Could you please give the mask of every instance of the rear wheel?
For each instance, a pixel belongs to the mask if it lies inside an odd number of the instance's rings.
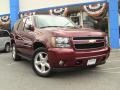
[[[17,52],[15,44],[12,44],[12,57],[14,61],[16,61],[20,60],[20,57]]]
[[[40,49],[37,49],[34,55],[33,60],[33,64],[32,62],[33,66],[33,69],[37,75],[45,77],[49,76],[51,72],[51,68],[50,64],[48,60],[48,54],[46,50],[47,49],[42,48],[38,48]]]

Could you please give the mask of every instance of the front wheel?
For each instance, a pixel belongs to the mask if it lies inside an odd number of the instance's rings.
[[[33,60],[33,64],[32,62],[33,66],[33,69],[37,75],[45,77],[49,76],[51,72],[51,68],[50,64],[48,60],[48,54],[46,50],[47,49],[42,48],[38,48],[40,49],[37,49],[34,55]]]

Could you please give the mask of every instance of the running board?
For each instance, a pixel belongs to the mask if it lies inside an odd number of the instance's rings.
[[[29,61],[33,61],[31,60],[33,59],[26,56],[19,53],[18,54],[19,56]]]

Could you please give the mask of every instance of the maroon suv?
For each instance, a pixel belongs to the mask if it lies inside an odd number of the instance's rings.
[[[80,28],[76,26],[73,22],[68,19],[64,17],[57,16],[41,15],[35,15],[33,16],[29,16],[21,19],[16,22],[13,29],[12,36],[12,56],[15,61],[20,60],[21,57],[32,61],[33,69],[38,75],[43,76],[48,76],[53,69],[62,68],[82,67],[88,67],[100,65],[105,63],[107,58],[109,57],[110,49],[108,45],[108,39],[106,34],[102,32],[95,30],[84,28]]]

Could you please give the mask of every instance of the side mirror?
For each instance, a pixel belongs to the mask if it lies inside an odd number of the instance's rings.
[[[33,25],[29,25],[29,29],[28,30],[34,31],[34,29],[35,29]]]
[[[34,29],[35,29],[33,25],[27,24],[25,24],[25,27],[27,30],[34,31]]]

